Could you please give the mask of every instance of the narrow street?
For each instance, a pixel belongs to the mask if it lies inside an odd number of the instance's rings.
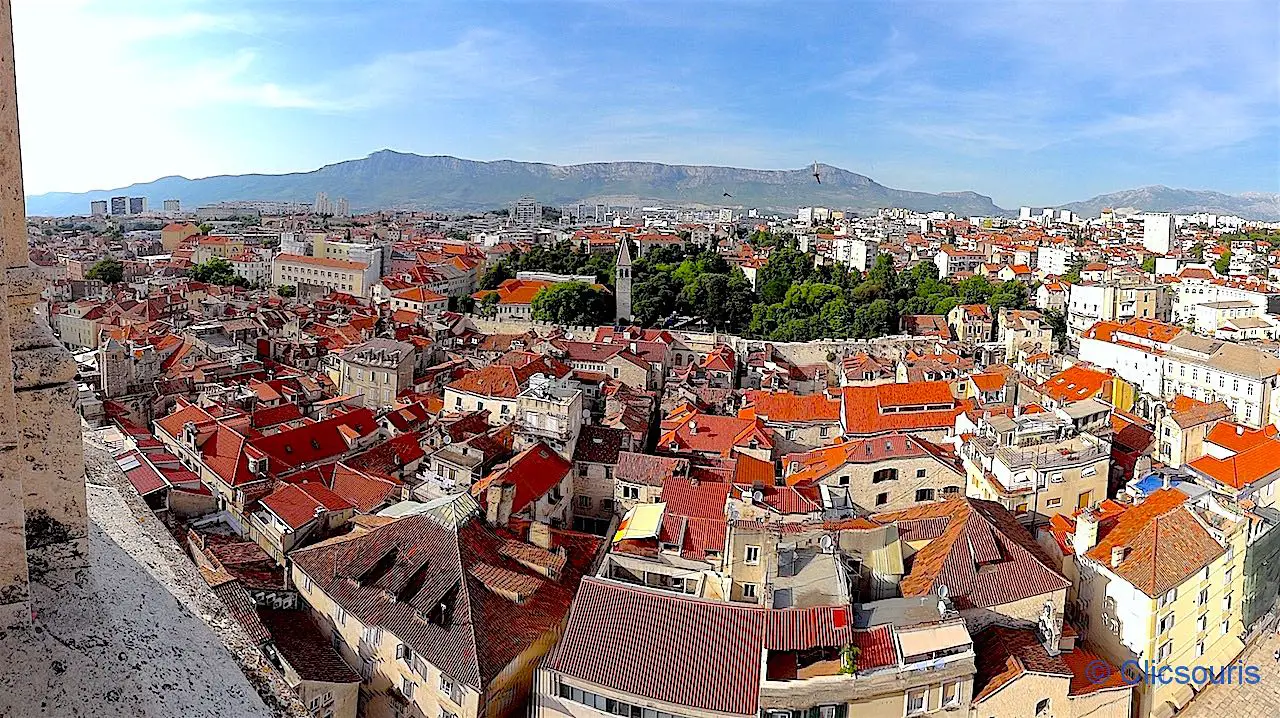
[[[1263,680],[1253,685],[1230,685],[1210,686],[1193,700],[1178,717],[1183,718],[1270,718],[1280,715],[1280,662],[1275,661],[1274,654],[1280,646],[1280,637],[1272,632],[1246,649],[1239,660],[1245,664],[1258,665]]]

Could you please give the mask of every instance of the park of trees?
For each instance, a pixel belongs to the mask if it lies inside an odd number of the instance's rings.
[[[945,314],[958,304],[988,304],[994,308],[1024,308],[1030,299],[1030,287],[1018,281],[1003,282],[975,276],[956,282],[938,277],[936,265],[925,261],[905,271],[897,271],[890,256],[881,254],[865,275],[842,264],[815,264],[815,256],[798,248],[791,237],[759,232],[748,239],[755,246],[772,248],[767,263],[757,274],[755,289],[744,273],[711,248],[670,246],[652,247],[633,264],[632,319],[641,326],[663,326],[679,317],[692,317],[709,328],[774,341],[804,341],[825,338],[872,338],[897,332],[900,316],[912,314]],[[520,271],[540,271],[594,276],[598,284],[612,288],[614,255],[589,254],[566,242],[550,247],[536,247],[491,266],[479,280],[480,289],[493,289]],[[568,324],[607,323],[613,317],[613,297],[581,282],[567,282],[544,290],[532,301],[534,318]]]

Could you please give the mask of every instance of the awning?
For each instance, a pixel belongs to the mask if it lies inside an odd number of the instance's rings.
[[[613,539],[615,543],[623,540],[652,538],[656,537],[662,524],[662,520],[665,509],[665,503],[644,503],[636,505],[628,511],[619,525]]]
[[[959,623],[955,623],[936,627],[899,631],[898,635],[902,656],[906,659],[912,657],[934,653],[961,646],[969,645],[973,642],[963,624]]]

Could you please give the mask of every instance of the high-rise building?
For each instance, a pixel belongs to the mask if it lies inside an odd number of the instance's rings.
[[[91,201],[91,215],[96,216],[104,216],[107,214],[108,204],[106,200],[98,200],[94,201]]]
[[[619,250],[615,265],[615,319],[619,322],[630,319],[632,311],[632,259],[628,240],[624,235],[619,242]]]
[[[129,200],[129,214],[133,215],[146,213],[147,209],[147,197],[131,197]]]
[[[124,215],[128,213],[128,208],[129,198],[126,196],[119,196],[110,198],[110,215]]]
[[[318,192],[315,201],[313,208],[313,213],[317,215],[333,215],[333,209],[332,204],[325,192]]]
[[[1149,213],[1143,215],[1143,246],[1150,251],[1160,254],[1167,254],[1173,245],[1175,233],[1175,225],[1173,216],[1169,213]]]
[[[350,208],[348,200],[343,197],[337,199],[334,208],[334,214],[341,217],[350,216]]]
[[[1019,221],[1030,221],[1032,218],[1033,208],[1026,206],[1022,206],[1019,210]]]
[[[525,196],[513,203],[511,210],[511,220],[513,225],[522,226],[536,226],[539,222],[541,218],[541,209],[536,199],[529,196]]]
[[[180,200],[176,199],[166,199],[163,203],[163,208],[165,212],[180,212]]]

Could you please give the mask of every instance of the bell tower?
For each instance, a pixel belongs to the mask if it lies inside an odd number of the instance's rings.
[[[627,321],[631,318],[632,308],[632,259],[628,239],[623,235],[619,242],[619,248],[615,266],[615,293],[616,305],[615,320],[619,323]]]

